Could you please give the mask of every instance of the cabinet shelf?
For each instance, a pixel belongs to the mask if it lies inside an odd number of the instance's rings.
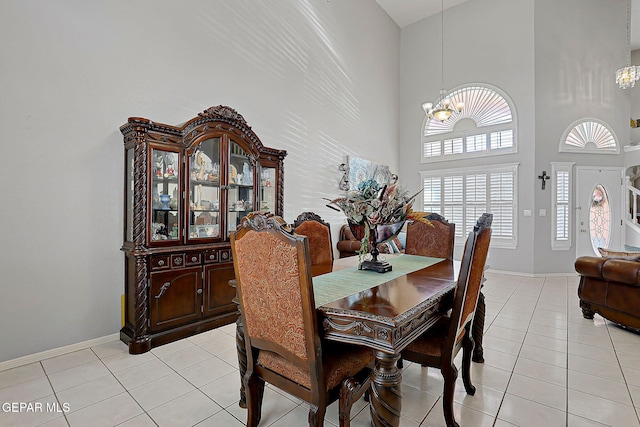
[[[152,180],[155,182],[172,183],[178,183],[178,178],[174,176],[168,177],[163,177],[165,176],[160,177],[156,176],[152,176]]]
[[[219,186],[219,180],[193,180],[192,178],[191,182],[192,186],[195,185],[199,185],[215,187]]]

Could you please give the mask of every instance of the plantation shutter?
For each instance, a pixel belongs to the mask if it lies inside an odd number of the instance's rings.
[[[461,243],[464,238],[474,227],[478,218],[485,212],[493,213],[492,234],[492,246],[512,248],[516,246],[516,198],[517,164],[491,166],[490,170],[463,169],[422,172],[424,187],[424,210],[430,212],[436,212],[444,216],[448,221],[456,224],[456,236]]]

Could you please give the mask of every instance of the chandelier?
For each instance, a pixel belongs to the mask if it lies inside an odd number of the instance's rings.
[[[453,102],[446,95],[446,89],[440,89],[440,98],[436,101],[435,105],[430,102],[425,102],[422,106],[429,119],[434,118],[443,122],[447,120],[453,114],[454,110],[460,113],[464,107],[464,102],[459,102],[452,106]]]
[[[443,122],[450,118],[450,117],[454,111],[461,112],[464,107],[464,103],[461,101],[454,105],[450,98],[446,97],[447,91],[443,88],[440,91],[440,96],[435,103],[427,102],[423,103],[422,106],[428,118],[433,119],[434,118]],[[444,0],[441,0],[441,88],[444,87]]]
[[[634,87],[637,80],[640,79],[640,66],[630,66],[630,18],[631,0],[627,0],[626,46],[627,60],[627,66],[619,69],[616,72],[616,82],[621,89],[626,89]]]

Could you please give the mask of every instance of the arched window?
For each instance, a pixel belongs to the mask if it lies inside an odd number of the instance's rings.
[[[559,150],[561,152],[590,153],[607,154],[619,154],[619,145],[613,132],[607,124],[597,119],[591,118],[585,118],[572,123],[566,130],[561,138]]]
[[[459,102],[464,102],[464,109],[459,113],[455,110],[450,118],[442,122],[434,118],[425,118],[423,130],[422,145],[422,162],[447,161],[462,158],[510,153],[517,152],[517,144],[514,109],[510,100],[499,89],[477,84],[456,88],[445,95],[455,105]]]

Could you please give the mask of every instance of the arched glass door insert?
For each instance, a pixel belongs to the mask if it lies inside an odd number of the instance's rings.
[[[611,235],[611,208],[606,190],[601,184],[597,184],[594,188],[592,194],[589,215],[589,230],[592,246],[595,254],[599,254],[598,247],[608,248],[610,243]]]

